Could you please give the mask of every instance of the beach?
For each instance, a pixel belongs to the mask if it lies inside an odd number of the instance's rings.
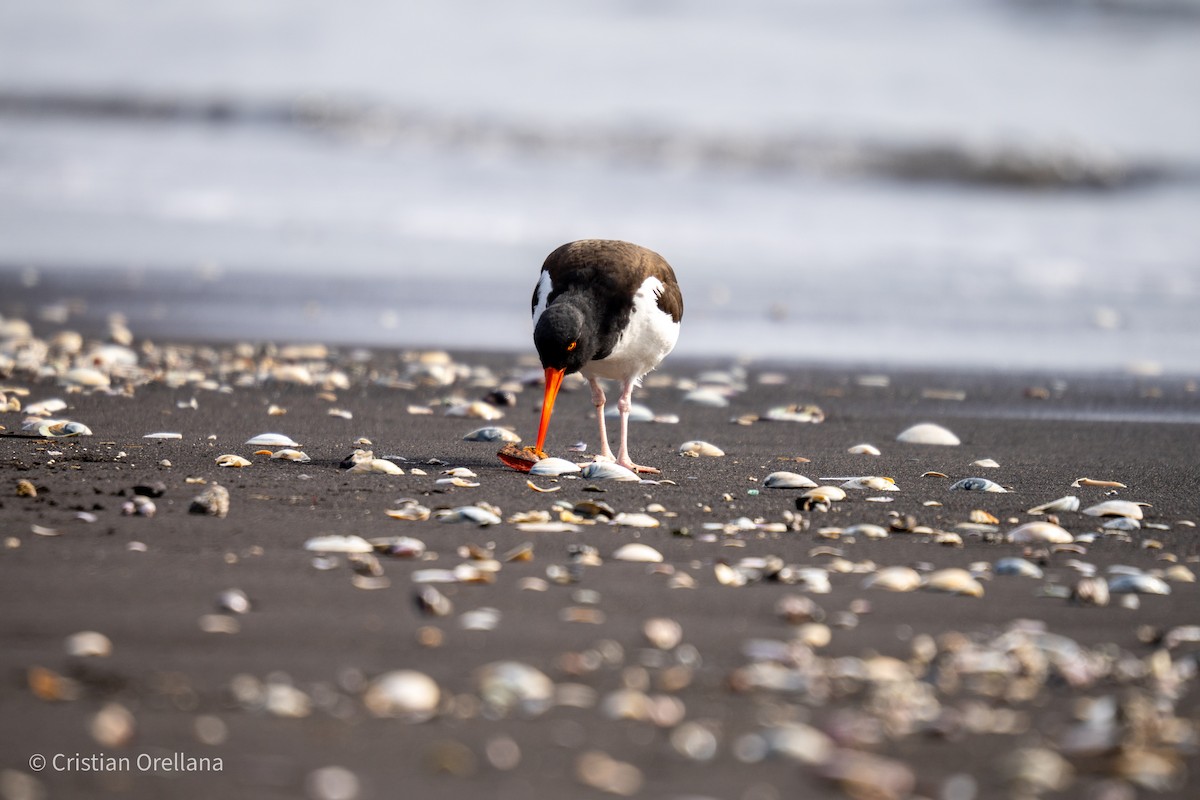
[[[1196,562],[1195,448],[1200,402],[1195,378],[1169,375],[919,370],[669,358],[634,396],[658,420],[631,424],[633,457],[662,471],[644,483],[518,474],[495,459],[500,443],[463,441],[477,427],[509,427],[529,443],[542,395],[531,354],[143,342],[87,345],[75,360],[47,351],[42,364],[94,364],[110,385],[86,389],[87,376],[48,366],[40,379],[9,363],[2,390],[24,406],[62,397],[54,417],[84,424],[92,434],[54,438],[21,429],[22,412],[0,415],[4,547],[0,557],[4,797],[601,797],[724,798],[841,797],[1188,797],[1197,794]],[[551,423],[549,454],[585,463],[598,444],[587,391],[568,382]],[[774,472],[798,473],[825,487],[868,475],[892,479],[827,502],[763,482]],[[1007,541],[1019,525],[1048,518],[1028,510],[1073,494],[1080,510],[1050,512],[1075,543]],[[1120,529],[1082,511],[1110,499],[1141,503],[1142,520]],[[962,441],[954,447],[896,441],[901,432],[922,421],[945,426]],[[310,461],[289,461],[247,441],[263,433],[285,434]],[[888,567],[912,567],[922,586],[894,592],[870,583]],[[192,512],[193,499],[217,483],[229,491],[225,517]],[[341,462],[361,448],[405,473],[349,472]],[[1170,594],[1120,593],[1121,572],[1162,579]],[[1078,593],[1088,573],[1114,589],[1103,606]],[[968,569],[966,588],[931,591],[946,568]],[[678,449],[692,439],[717,445],[723,457],[685,457]],[[962,478],[989,478],[1007,492],[951,489]],[[455,521],[467,505],[492,511],[497,524]],[[1004,574],[997,561],[1022,557],[1041,574]],[[629,543],[649,546],[662,561],[623,561]],[[349,539],[355,536],[375,543],[371,554],[339,552]],[[819,422],[767,420],[772,410],[789,409]],[[244,457],[247,467],[218,467],[224,454]],[[500,411],[496,421],[456,415]],[[881,454],[848,451],[868,443]]]

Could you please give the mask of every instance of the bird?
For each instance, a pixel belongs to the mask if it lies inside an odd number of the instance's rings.
[[[642,246],[618,240],[588,239],[563,244],[547,256],[532,295],[533,338],[546,378],[535,455],[545,457],[544,444],[555,401],[565,375],[580,372],[588,382],[599,422],[600,459],[613,461],[635,472],[658,473],[657,469],[636,464],[628,453],[628,423],[634,387],[672,351],[679,337],[683,310],[682,295],[673,269],[661,255]],[[604,412],[606,397],[600,379],[619,380],[621,388],[617,402],[620,424],[619,448],[615,457],[608,443]]]

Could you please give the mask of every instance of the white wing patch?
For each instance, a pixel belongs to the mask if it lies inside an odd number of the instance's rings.
[[[641,377],[653,369],[676,345],[681,325],[658,307],[657,300],[665,287],[659,279],[652,277],[645,280],[634,296],[633,309],[626,327],[609,356],[602,360],[590,362],[583,370],[584,374],[623,381]]]

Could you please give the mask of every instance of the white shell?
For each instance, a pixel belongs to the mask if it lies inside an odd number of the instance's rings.
[[[762,484],[768,488],[816,488],[817,484],[807,477],[794,472],[782,471],[778,471],[767,475]]]
[[[897,436],[897,440],[905,443],[946,446],[955,446],[961,443],[959,438],[945,427],[931,423],[919,423],[908,428]]]
[[[951,490],[972,491],[980,491],[998,493],[1006,493],[1007,491],[1004,487],[997,483],[986,478],[970,477],[958,481],[949,487]]]
[[[633,542],[623,545],[614,552],[612,558],[616,560],[631,562],[656,563],[661,563],[665,559],[660,552],[646,544]]]
[[[307,462],[312,460],[308,455],[301,451],[289,448],[286,448],[275,452],[271,456],[272,459],[276,459],[300,462]]]
[[[566,459],[554,457],[548,457],[535,462],[528,473],[535,476],[556,477],[565,474],[581,472],[581,468],[576,464]]]
[[[482,442],[497,442],[520,443],[521,437],[511,430],[494,426],[489,426],[478,428],[463,436],[463,441]]]
[[[356,463],[346,472],[351,473],[380,473],[396,475],[403,475],[404,473],[400,467],[394,463],[385,459],[374,458]]]
[[[157,432],[155,433],[147,434],[142,437],[145,439],[161,439],[166,440],[182,439],[182,434],[174,432]]]
[[[1079,511],[1080,503],[1078,496],[1068,495],[1047,503],[1042,504],[1033,508],[1029,509],[1027,513],[1034,515],[1038,515],[1046,513],[1054,513]]]
[[[278,447],[299,447],[300,445],[289,437],[285,435],[276,433],[264,433],[251,438],[245,442],[245,444],[255,446]]]
[[[635,481],[641,481],[636,473],[614,462],[602,461],[594,461],[585,465],[581,471],[582,477],[589,479],[600,480]]]
[[[414,670],[398,670],[381,675],[370,683],[363,697],[364,706],[376,717],[400,718],[410,722],[424,722],[436,715],[441,696],[438,684],[429,676]]]
[[[845,491],[841,487],[827,485],[823,485],[806,490],[801,496],[818,502],[836,502],[845,500],[847,496]]]
[[[24,409],[24,413],[31,416],[47,416],[67,408],[67,403],[59,398],[51,398],[27,405]]]
[[[242,456],[235,454],[224,454],[216,458],[216,464],[222,467],[241,468],[250,466],[252,462]]]
[[[1011,530],[1007,535],[1007,540],[1012,543],[1022,544],[1039,543],[1064,544],[1074,541],[1074,537],[1067,531],[1059,526],[1049,522],[1041,521],[1031,521]]]
[[[890,534],[888,530],[882,526],[870,523],[860,523],[849,526],[841,532],[842,537],[862,535],[869,539],[877,539],[888,538]]]
[[[650,528],[659,527],[660,523],[658,519],[649,514],[643,513],[625,512],[621,512],[611,521],[610,525],[619,526],[641,528]]]
[[[862,443],[848,448],[847,452],[851,454],[863,454],[875,456],[881,455],[881,451],[873,445],[866,443]]]
[[[374,551],[372,545],[360,536],[354,535],[328,535],[308,539],[304,546],[307,551],[331,553],[335,552],[346,553],[366,553]]]
[[[689,456],[720,457],[725,455],[725,452],[718,447],[708,442],[700,440],[690,440],[682,444],[679,449],[679,454]]]
[[[846,489],[852,489],[895,492],[899,490],[892,478],[881,476],[861,476],[863,477],[852,478],[841,484],[841,488]]]
[[[989,458],[982,459],[972,462],[972,466],[975,466],[983,468],[999,468],[1000,464],[993,459]]]
[[[1034,563],[1023,558],[1013,557],[1008,557],[997,560],[993,566],[994,574],[998,575],[1037,578],[1042,578],[1044,574],[1043,570]]]
[[[82,631],[66,637],[65,646],[68,655],[76,657],[106,657],[111,655],[113,647],[111,640],[104,634],[94,631]]]
[[[37,431],[41,436],[57,438],[62,438],[74,436],[89,436],[94,435],[89,427],[81,423],[69,420],[47,420],[37,424]]]
[[[1115,516],[1126,517],[1137,520],[1143,519],[1142,504],[1130,501],[1120,500],[1108,500],[1085,509],[1082,513],[1093,516]]]
[[[683,398],[683,402],[690,403],[711,408],[724,408],[729,406],[729,400],[722,392],[709,388],[698,388],[687,393]]]
[[[1146,594],[1167,595],[1171,593],[1171,587],[1162,579],[1143,573],[1129,574],[1116,575],[1108,579],[1109,591],[1114,594]]]
[[[454,509],[435,512],[434,516],[440,522],[446,523],[467,522],[482,526],[499,524],[503,521],[498,515],[479,506],[463,506]]]
[[[928,575],[923,585],[926,590],[977,597],[982,597],[984,593],[984,588],[981,582],[965,569],[959,568],[946,568],[934,572]]]

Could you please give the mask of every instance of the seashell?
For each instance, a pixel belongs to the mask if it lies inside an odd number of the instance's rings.
[[[285,435],[276,433],[265,433],[253,437],[245,442],[246,445],[269,447],[299,447],[300,445],[289,437]]]
[[[1071,485],[1076,488],[1085,486],[1109,488],[1127,488],[1125,484],[1119,482],[1108,480],[1098,480],[1084,477],[1075,480]]]
[[[1019,544],[1065,544],[1074,541],[1074,537],[1064,529],[1052,523],[1043,521],[1031,521],[1011,530],[1006,536],[1007,542]]]
[[[917,571],[909,567],[901,566],[892,566],[881,569],[867,577],[862,584],[863,588],[876,588],[894,592],[904,592],[913,591],[921,586],[921,576]]]
[[[1071,591],[1070,598],[1073,601],[1082,605],[1091,605],[1101,607],[1109,605],[1110,593],[1108,583],[1102,578],[1090,575],[1085,575],[1076,582]]]
[[[699,388],[689,392],[682,398],[683,402],[710,408],[724,408],[729,406],[729,401],[725,394],[720,391],[709,388]]]
[[[975,466],[983,468],[999,468],[1000,464],[993,459],[988,458],[986,459],[982,459],[972,462],[972,466]]]
[[[345,409],[331,408],[327,410],[327,415],[349,420],[353,419],[353,413]]]
[[[1108,579],[1108,585],[1109,591],[1114,594],[1144,594],[1167,595],[1171,593],[1171,587],[1160,578],[1144,573],[1114,575]]]
[[[479,695],[490,713],[502,717],[515,712],[527,717],[539,716],[553,706],[555,695],[554,683],[547,675],[534,667],[518,661],[497,661],[483,666],[476,673]]]
[[[233,454],[224,454],[216,458],[216,464],[221,467],[240,468],[250,466],[252,462],[239,455]]]
[[[272,453],[271,458],[274,459],[285,460],[297,462],[308,462],[312,460],[305,452],[290,448],[285,448]]]
[[[26,479],[22,479],[18,481],[16,488],[16,495],[20,497],[37,497],[37,490],[35,485],[30,481]]]
[[[60,377],[61,382],[67,385],[85,388],[105,388],[111,385],[109,377],[99,370],[91,367],[79,367],[69,370]]]
[[[811,488],[816,488],[817,484],[805,476],[793,472],[779,471],[767,475],[762,484],[768,488],[784,488],[788,489]]]
[[[440,485],[449,485],[460,488],[476,488],[482,485],[478,482],[470,481],[460,477],[453,477],[436,479],[435,484]]]
[[[594,461],[585,465],[581,470],[582,477],[594,480],[641,481],[636,473],[614,462],[604,461]]]
[[[497,442],[520,443],[521,437],[511,430],[493,426],[478,428],[466,434],[463,438],[464,441],[493,443]]]
[[[55,398],[50,398],[45,400],[40,401],[30,404],[24,408],[25,415],[34,416],[46,417],[63,410],[67,408],[67,403],[61,399]],[[20,406],[11,410],[19,411]]]
[[[453,509],[434,512],[433,516],[438,522],[448,523],[468,522],[480,526],[500,524],[502,520],[500,516],[493,512],[478,506],[463,506]]]
[[[664,560],[663,555],[651,546],[642,543],[632,542],[621,546],[613,553],[612,558],[616,560],[630,562],[659,563]]]
[[[561,490],[562,486],[542,487],[536,484],[531,480],[527,480],[526,484],[528,488],[536,492],[543,493],[553,493]]]
[[[863,454],[875,456],[881,455],[881,451],[873,445],[864,443],[849,447],[847,451],[850,454]]]
[[[1108,500],[1084,509],[1082,513],[1092,516],[1104,517],[1109,516],[1125,517],[1136,520],[1143,519],[1142,507],[1150,504],[1121,500]]]
[[[961,568],[946,568],[929,573],[922,588],[933,591],[977,597],[982,597],[984,593],[984,588],[981,582],[968,571]]]
[[[491,631],[497,628],[501,619],[501,613],[498,609],[491,607],[484,607],[465,612],[460,616],[458,621],[461,629],[469,631]]]
[[[504,412],[489,403],[477,400],[469,403],[461,401],[450,406],[445,412],[445,416],[462,417],[492,421],[503,418]]]
[[[369,553],[374,551],[373,546],[359,535],[328,535],[310,538],[306,541],[304,547],[308,551],[324,553]]]
[[[146,439],[175,440],[182,439],[182,434],[173,432],[155,432],[157,433],[145,434],[142,438]]]
[[[428,519],[430,515],[430,509],[413,501],[398,509],[393,509],[385,510],[385,514],[391,518],[409,521],[423,521]]]
[[[881,476],[863,476],[850,479],[840,485],[842,489],[855,489],[877,491],[899,491],[899,487],[896,486],[893,478]]]
[[[672,650],[682,641],[683,633],[680,623],[674,619],[663,617],[655,617],[646,620],[643,624],[642,631],[647,640],[655,647],[662,650]]]
[[[268,416],[282,416],[287,414],[287,409],[271,403],[267,410]]]
[[[610,522],[611,525],[639,528],[652,528],[659,527],[660,523],[658,519],[649,514],[643,513],[635,513],[623,512],[616,515]]]
[[[1043,570],[1035,564],[1023,558],[1013,557],[1008,557],[997,560],[993,566],[993,573],[998,576],[1003,575],[1036,578],[1042,578],[1044,574]]]
[[[644,783],[643,771],[632,763],[620,761],[599,750],[589,750],[576,757],[574,775],[579,782],[593,789],[617,796],[633,796],[640,792]]]
[[[548,457],[538,461],[529,469],[529,474],[536,476],[553,477],[580,472],[581,468],[576,464],[568,460],[555,457]]]
[[[1039,515],[1047,513],[1072,512],[1079,510],[1080,502],[1078,496],[1068,495],[1030,509],[1026,512],[1032,515]]]
[[[692,440],[683,443],[678,450],[681,455],[696,457],[720,457],[725,455],[725,452],[718,447],[710,443],[699,440]]]
[[[89,728],[92,737],[98,744],[107,749],[113,749],[125,747],[133,739],[136,727],[135,719],[132,713],[124,706],[116,702],[108,702],[96,714],[92,719]]]
[[[875,524],[865,523],[859,523],[850,526],[842,530],[842,537],[862,535],[869,539],[877,539],[888,538],[890,534],[887,529]]]
[[[104,634],[94,631],[82,631],[67,637],[65,647],[67,654],[73,657],[108,657],[112,652],[113,646],[111,640]]]
[[[577,533],[583,529],[578,525],[564,522],[549,522],[530,522],[516,523],[516,529],[523,532],[532,533]]]
[[[914,444],[949,446],[955,446],[961,444],[960,439],[948,429],[933,423],[919,423],[904,430],[897,437],[897,441]]]
[[[38,424],[36,429],[40,436],[55,438],[63,438],[75,436],[90,436],[94,434],[89,427],[81,423],[69,420],[47,420]]]
[[[1164,569],[1163,576],[1167,581],[1186,583],[1192,583],[1196,582],[1196,575],[1190,568],[1182,564],[1174,564]]]
[[[194,497],[189,508],[189,513],[204,514],[221,518],[227,516],[230,503],[230,498],[228,489],[214,482],[204,490],[201,494]]]
[[[998,493],[1004,493],[1008,491],[1000,484],[985,478],[972,477],[960,480],[950,486],[950,490],[975,491],[980,491]]]
[[[846,493],[842,488],[834,486],[819,486],[807,490],[801,494],[801,497],[813,502],[825,503],[838,502],[846,499]]]
[[[248,613],[251,609],[251,603],[245,592],[239,589],[231,589],[222,592],[217,596],[216,604],[219,610],[236,614],[243,614]]]
[[[1101,525],[1102,530],[1127,531],[1139,530],[1142,526],[1139,520],[1121,516],[1109,519]],[[1146,546],[1145,541],[1142,546]]]
[[[439,685],[426,674],[413,670],[397,670],[380,675],[369,684],[363,696],[363,703],[374,717],[396,718],[415,723],[425,722],[436,715],[441,696]]]
[[[157,510],[156,506],[152,500],[147,497],[139,495],[135,495],[132,500],[123,504],[122,509],[122,514],[126,516],[135,516],[153,517]]]
[[[819,423],[824,421],[825,415],[822,409],[815,405],[805,405],[793,404],[788,406],[776,407],[768,410],[764,416],[766,420],[805,423]]]

